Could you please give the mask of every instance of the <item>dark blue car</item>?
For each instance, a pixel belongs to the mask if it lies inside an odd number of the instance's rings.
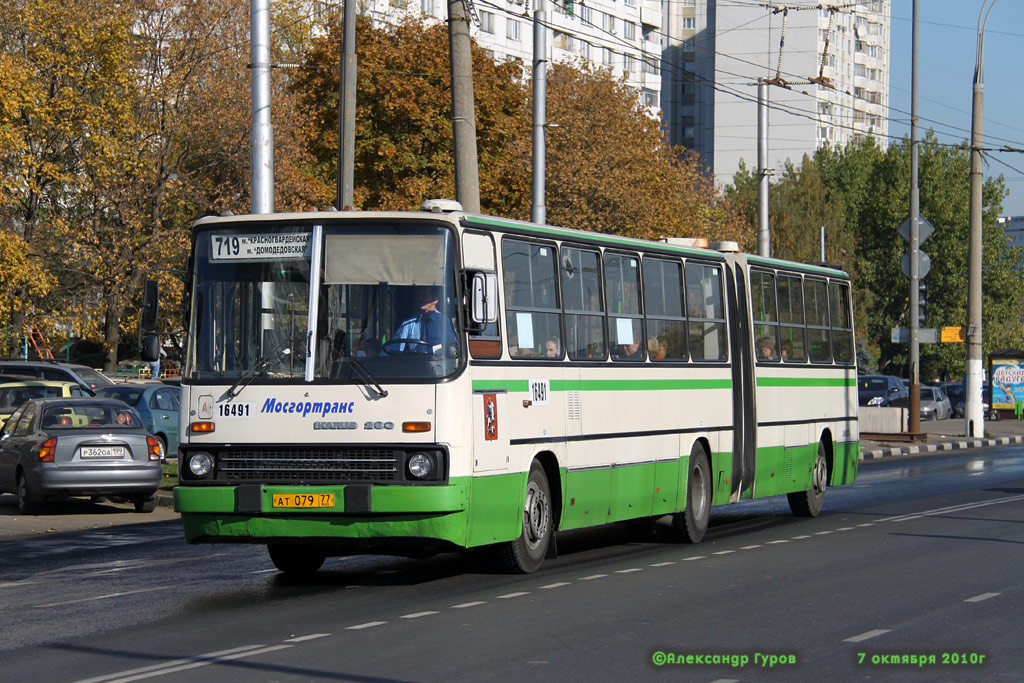
[[[898,377],[887,375],[865,375],[858,377],[858,398],[860,406],[888,406],[893,404],[905,406],[909,391]]]
[[[148,430],[161,441],[164,458],[177,458],[179,435],[178,426],[180,398],[180,388],[160,383],[150,384],[123,384],[101,388],[96,391],[97,397],[113,398],[120,400],[134,408]]]

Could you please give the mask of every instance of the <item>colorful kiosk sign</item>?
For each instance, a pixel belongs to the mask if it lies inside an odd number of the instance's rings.
[[[989,376],[991,380],[991,409],[1012,412],[1019,419],[1024,408],[1024,351],[1013,349],[1000,350],[989,355]]]

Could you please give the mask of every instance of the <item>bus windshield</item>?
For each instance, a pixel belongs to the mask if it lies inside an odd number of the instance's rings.
[[[462,356],[455,284],[454,239],[450,231],[436,224],[394,222],[363,225],[325,223],[322,232],[322,268],[311,269],[313,228],[309,225],[263,227],[249,221],[235,226],[220,225],[196,235],[190,350],[186,378],[195,381],[231,381],[302,380],[309,362],[314,380],[365,382],[367,374],[379,380],[422,380],[449,376],[458,368]],[[313,298],[316,304],[311,311],[310,281],[312,272],[319,272]],[[315,330],[313,343],[308,343],[311,330]]]

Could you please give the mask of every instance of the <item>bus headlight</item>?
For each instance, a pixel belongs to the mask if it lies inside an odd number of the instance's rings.
[[[407,463],[407,468],[410,475],[417,479],[424,479],[431,475],[434,467],[432,459],[427,455],[423,453],[415,453],[409,459]]]
[[[213,460],[210,454],[204,452],[200,452],[191,456],[188,462],[188,468],[193,475],[198,478],[203,478],[209,475],[213,467]]]

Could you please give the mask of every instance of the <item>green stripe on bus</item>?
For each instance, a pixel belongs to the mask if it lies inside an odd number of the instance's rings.
[[[462,216],[462,222],[469,225],[478,224],[525,231],[567,240],[583,240],[607,244],[627,246],[633,249],[655,249],[719,260],[723,260],[719,252],[691,249],[665,243],[645,241],[633,238],[623,238],[597,233],[497,219],[478,216]]]
[[[831,378],[809,377],[759,377],[757,380],[757,385],[767,387],[815,387],[856,386],[857,381],[855,377]]]
[[[549,385],[552,391],[644,391],[732,389],[732,379],[639,379],[629,380],[595,379],[593,380],[552,380]],[[474,380],[472,384],[474,391],[482,392],[487,391],[527,392],[529,388],[527,380]]]

